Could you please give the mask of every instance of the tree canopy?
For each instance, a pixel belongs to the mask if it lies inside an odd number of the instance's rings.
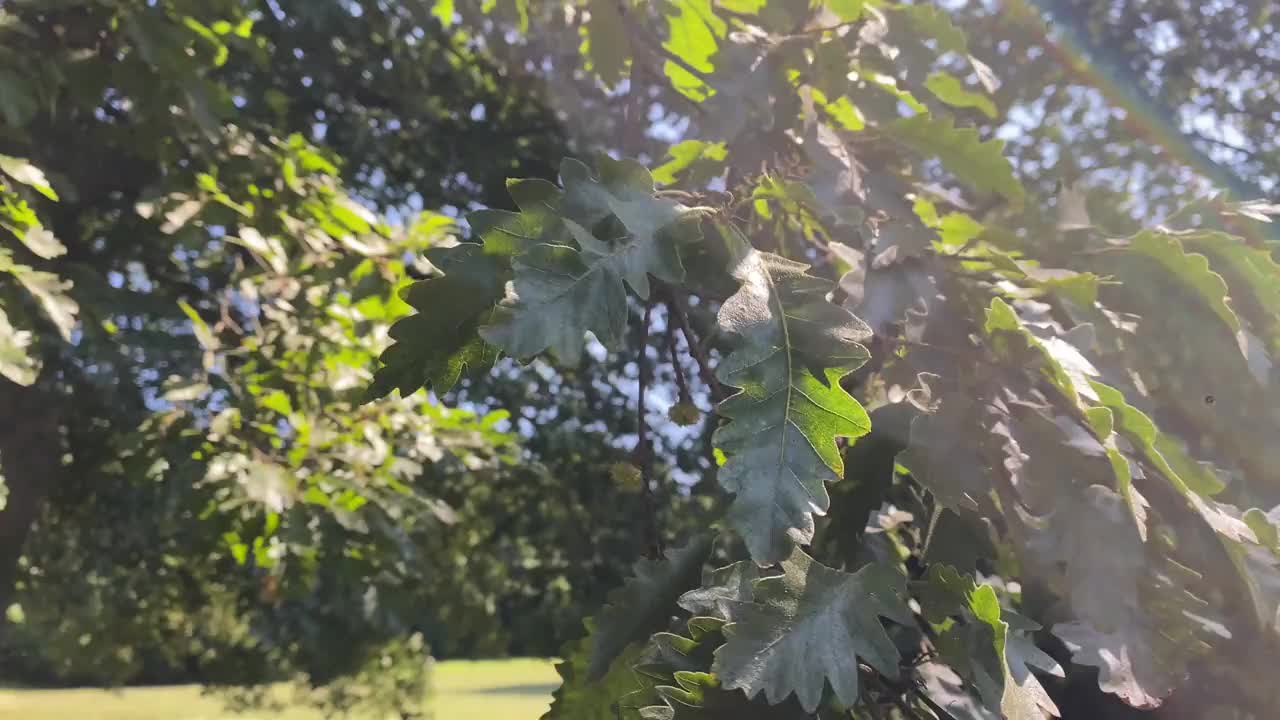
[[[567,639],[552,720],[719,718],[1268,716],[1276,691],[1263,673],[1280,651],[1279,448],[1280,268],[1267,193],[1274,191],[1271,15],[1264,4],[1083,3],[915,3],[785,0],[316,2],[18,2],[0,17],[0,376],[0,606],[11,607],[2,646],[31,666],[117,682],[186,670],[219,685],[301,676],[334,711],[368,699],[412,715],[425,678],[424,653],[542,652]]]

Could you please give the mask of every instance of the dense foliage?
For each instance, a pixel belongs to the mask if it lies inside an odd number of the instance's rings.
[[[659,541],[591,623],[589,638],[568,647],[552,718],[977,717],[1117,716],[1157,709],[1184,716],[1266,717],[1276,698],[1264,671],[1276,660],[1280,572],[1275,475],[1278,432],[1276,249],[1258,229],[1278,208],[1258,201],[1182,198],[1183,211],[1136,231],[1113,227],[1073,185],[1059,191],[1047,213],[1001,153],[1004,145],[955,119],[969,109],[992,115],[999,73],[968,52],[969,40],[947,14],[930,6],[864,2],[590,3],[580,28],[588,68],[640,117],[679,103],[689,122],[682,140],[652,173],[633,159],[565,160],[558,184],[516,179],[508,187],[520,211],[470,215],[471,238],[429,256],[437,272],[404,295],[419,313],[397,323],[371,395],[448,389],[462,373],[487,369],[500,355],[574,367],[590,337],[638,364],[639,429],[631,474],[658,524],[656,494],[671,483],[652,467],[645,396],[657,357],[632,338],[651,336],[653,319],[689,331],[678,350],[699,368],[696,393],[716,400],[713,440],[723,522],[659,556]],[[714,325],[691,330],[689,307],[717,308]]]
[[[1280,177],[1275,128],[1275,19],[1265,2],[893,3],[876,0],[160,0],[18,0],[0,9],[0,602],[0,677],[103,682],[186,679],[239,687],[238,700],[267,702],[259,682],[297,677],[335,714],[359,704],[408,717],[421,712],[426,655],[547,654],[568,638],[553,718],[1270,716],[1280,617],[1279,438],[1280,268],[1266,195]]]

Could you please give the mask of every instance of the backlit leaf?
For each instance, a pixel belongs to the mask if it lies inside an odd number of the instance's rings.
[[[1003,154],[1004,143],[1000,140],[982,141],[974,128],[956,128],[951,118],[939,118],[922,113],[892,122],[884,128],[890,135],[921,154],[938,157],[945,168],[959,179],[981,192],[995,192],[1014,203],[1021,203],[1026,194],[1013,172],[1012,167]]]

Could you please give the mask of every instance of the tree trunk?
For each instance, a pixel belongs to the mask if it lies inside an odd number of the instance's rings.
[[[18,573],[18,563],[23,547],[44,499],[61,469],[62,457],[58,403],[34,387],[22,387],[0,378],[0,474],[7,489],[7,502],[0,514],[0,629],[4,624],[3,612],[12,601]]]

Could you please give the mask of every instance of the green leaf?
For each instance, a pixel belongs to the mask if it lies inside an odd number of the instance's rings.
[[[678,284],[685,276],[678,247],[698,237],[697,214],[673,201],[655,196],[652,176],[635,161],[602,158],[599,181],[578,161],[567,160],[560,171],[565,189],[560,211],[579,249],[565,245],[537,244],[514,261],[514,295],[500,307],[494,321],[481,329],[482,338],[518,358],[527,358],[549,348],[558,359],[574,362],[582,353],[585,332],[591,332],[607,347],[616,347],[621,341],[628,316],[624,281],[643,298],[649,297],[649,275]],[[598,238],[593,232],[606,233],[606,239]]]
[[[672,200],[656,196],[653,177],[644,166],[632,160],[614,160],[604,155],[600,160],[600,179],[593,178],[587,166],[570,158],[561,164],[561,175],[564,191],[563,215],[581,226],[574,236],[583,250],[609,254],[609,262],[625,279],[630,287],[644,300],[649,296],[648,274],[671,283],[683,282],[685,272],[678,253],[678,246],[696,241],[700,236],[697,226],[700,214]],[[600,224],[611,217],[616,218],[626,232],[620,235],[601,231]]]
[[[975,510],[990,503],[987,498],[992,486],[990,468],[982,453],[982,447],[972,441],[974,429],[983,426],[984,415],[983,404],[980,399],[961,392],[946,395],[934,412],[920,415],[912,421],[908,448],[900,457],[900,461],[911,470],[912,476],[933,494],[939,503],[950,508]]]
[[[668,155],[671,159],[653,171],[653,178],[657,183],[665,185],[675,184],[680,174],[688,173],[687,180],[692,185],[702,185],[715,173],[723,170],[722,162],[727,158],[727,147],[724,142],[710,143],[697,140],[686,140],[672,146],[668,151]]]
[[[678,671],[673,674],[674,685],[660,685],[653,689],[666,705],[645,707],[640,717],[644,720],[812,720],[813,715],[804,711],[793,701],[781,706],[772,706],[760,700],[750,701],[741,692],[724,690],[715,674],[692,671]]]
[[[1069,581],[1067,589],[1074,613],[1083,620],[1109,626],[1123,625],[1137,597],[1139,576],[1145,564],[1143,545],[1134,522],[1123,506],[1123,500],[1111,488],[1092,484],[1077,497],[1063,497],[1042,530],[1030,539],[1028,549],[1040,552],[1039,561],[1044,563],[1059,562]]]
[[[279,390],[275,390],[262,398],[259,404],[264,407],[286,416],[292,414],[293,410],[291,401],[288,395],[284,392]]]
[[[538,245],[512,263],[515,274],[515,300],[499,307],[492,322],[480,328],[480,337],[518,359],[530,357],[549,348],[554,356],[562,362],[574,363],[581,356],[585,343],[584,334],[591,331],[605,347],[617,347],[621,342],[627,320],[627,302],[621,276],[613,266],[607,247],[600,253],[594,245],[591,250],[582,252],[568,246]]]
[[[1228,303],[1229,289],[1223,277],[1212,270],[1206,257],[1201,254],[1186,252],[1177,234],[1158,231],[1145,230],[1122,242],[1122,248],[1115,251],[1148,257],[1158,262],[1164,270],[1179,280],[1200,298],[1224,324],[1234,332],[1241,331],[1241,323]]]
[[[965,622],[951,625],[939,638],[937,643],[941,657],[964,679],[974,686],[987,709],[1007,720],[1041,720],[1047,716],[1058,716],[1058,709],[1030,668],[1034,667],[1060,677],[1066,675],[1060,665],[1036,646],[1026,631],[1037,629],[1033,623],[1009,614],[1019,625],[1015,628],[1005,619],[994,589],[989,585],[978,586],[968,577],[946,567],[935,574],[931,570],[928,584],[942,583],[933,601],[936,606],[950,604],[949,614],[959,612]]]
[[[938,625],[943,624],[948,618],[966,607],[977,586],[972,577],[947,564],[932,563],[925,578],[921,583],[917,593],[922,615],[931,624]]]
[[[220,344],[216,335],[194,307],[185,301],[179,301],[179,307],[192,323],[192,331],[201,347],[206,350],[213,350],[218,348]]]
[[[722,305],[718,319],[720,329],[739,338],[738,347],[720,365],[716,374],[722,382],[742,389],[719,405],[718,412],[730,421],[716,431],[713,441],[729,458],[719,472],[720,484],[735,495],[727,520],[746,543],[753,559],[763,566],[786,559],[793,543],[807,544],[814,534],[813,514],[824,514],[830,502],[824,483],[834,481],[843,475],[843,463],[835,439],[860,437],[871,429],[866,410],[840,386],[840,379],[867,361],[868,351],[859,343],[871,336],[868,327],[849,312],[825,300],[834,284],[804,273],[808,266],[754,250],[741,257],[731,271],[742,287]]]
[[[967,54],[967,38],[962,30],[952,22],[950,14],[942,8],[927,4],[917,4],[913,5],[898,5],[893,8],[893,12],[904,16],[920,35],[936,41],[939,50]]]
[[[852,22],[858,20],[862,14],[865,0],[830,0],[826,6],[841,22]]]
[[[918,114],[911,117],[897,120],[884,127],[888,134],[922,155],[937,156],[949,172],[981,192],[995,192],[1017,205],[1023,201],[1025,192],[1013,172],[1012,166],[1003,155],[1004,142],[1000,140],[981,141],[977,129],[955,127],[953,119],[948,117],[940,119],[928,114]]]
[[[403,398],[424,386],[441,393],[453,387],[464,372],[491,366],[497,359],[498,349],[481,338],[478,330],[496,316],[498,303],[503,299],[505,283],[511,278],[511,259],[540,243],[568,243],[568,231],[559,215],[562,193],[555,185],[540,179],[509,180],[506,187],[521,212],[479,210],[466,217],[473,234],[483,243],[462,243],[454,247],[431,248],[426,251],[427,258],[442,272],[442,276],[410,284],[405,296],[407,303],[419,312],[399,320],[389,332],[395,343],[381,355],[382,367],[376,372],[365,398],[371,400],[398,390]]]
[[[69,342],[76,323],[76,315],[79,310],[78,304],[66,293],[72,288],[72,282],[63,280],[50,272],[34,271],[25,266],[15,266],[17,279],[38,301],[43,311],[53,322],[63,339]]]
[[[1197,462],[1190,456],[1178,440],[1161,432],[1146,414],[1128,403],[1121,391],[1096,381],[1090,381],[1100,403],[1112,411],[1115,421],[1116,429],[1130,441],[1142,454],[1146,460],[1166,477],[1180,493],[1187,495],[1191,493],[1207,497],[1215,495],[1224,489],[1225,485],[1209,465]]]
[[[223,66],[229,57],[229,49],[216,32],[193,17],[188,16],[183,18],[184,25],[208,43],[214,50],[213,66],[218,67]]]
[[[679,599],[678,605],[696,616],[709,616],[731,621],[733,617],[732,613],[735,603],[751,601],[752,595],[752,585],[759,577],[759,570],[755,563],[748,560],[743,560],[712,571],[704,575],[701,587],[684,593]]]
[[[352,232],[358,235],[367,234],[373,230],[373,223],[377,220],[368,209],[346,198],[340,198],[328,206],[329,211],[335,219]]]
[[[588,679],[596,680],[604,676],[615,659],[630,643],[644,639],[664,626],[677,599],[683,593],[696,585],[705,559],[710,551],[712,539],[709,534],[701,534],[682,547],[669,550],[662,561],[642,559],[633,567],[633,576],[609,596],[609,601],[598,616],[588,666]]]
[[[806,180],[819,206],[838,218],[847,217],[851,207],[866,198],[860,166],[838,133],[825,123],[813,122],[808,125],[805,132],[803,148],[811,163],[811,170]],[[859,219],[848,224],[855,225],[861,223]]]
[[[735,610],[738,620],[727,629],[728,641],[716,651],[713,670],[726,688],[743,690],[750,698],[763,692],[769,703],[778,704],[793,692],[806,712],[815,712],[822,700],[824,684],[829,682],[837,701],[848,707],[858,702],[859,661],[865,662],[890,678],[898,678],[899,653],[878,618],[885,617],[908,626],[913,620],[905,602],[905,580],[894,567],[872,563],[851,574],[824,566],[798,549],[781,565],[782,574],[755,582],[755,602],[743,604]]]
[[[57,202],[58,196],[49,183],[43,171],[33,165],[27,160],[0,154],[0,170],[16,181],[31,187],[49,199]]]
[[[1092,328],[1085,324],[1061,336],[1039,337],[1031,332],[1008,303],[998,297],[993,299],[986,313],[984,331],[992,337],[993,348],[998,355],[1010,361],[1038,369],[1043,377],[1062,393],[1063,397],[1074,406],[1081,406],[1081,398],[1096,399],[1089,379],[1099,373],[1074,345],[1072,339],[1083,344],[1091,338]]]
[[[486,15],[494,13],[495,8],[499,10],[499,16],[510,20],[514,20],[520,32],[524,33],[528,31],[529,23],[529,5],[531,0],[504,0],[500,6],[498,0],[484,0],[481,6],[481,11]]]
[[[588,636],[580,641],[566,645],[562,652],[563,660],[555,666],[562,679],[560,687],[555,691],[550,709],[542,716],[542,720],[615,720],[620,715],[617,708],[618,700],[647,686],[633,669],[642,657],[643,644],[636,644],[628,647],[613,660],[603,678],[592,680],[588,678],[588,660],[592,643],[593,625],[588,623]]]
[[[825,94],[815,88],[812,92],[815,103],[833,120],[843,129],[856,132],[866,128],[866,120],[862,113],[847,96],[841,95],[833,101],[828,100]]]
[[[440,22],[443,27],[448,28],[453,24],[454,19],[455,5],[454,0],[435,0],[430,13]]]
[[[676,87],[695,100],[702,102],[705,112],[700,113],[699,134],[706,139],[732,140],[748,128],[773,126],[778,84],[782,79],[773,59],[768,55],[762,57],[753,45],[725,42],[715,57],[716,71],[709,81],[714,87],[714,94],[707,98],[708,87],[703,84],[686,88]]]
[[[1131,624],[1123,624],[1110,631],[1104,631],[1084,623],[1055,624],[1053,631],[1072,653],[1072,662],[1099,668],[1098,686],[1104,691],[1116,695],[1135,708],[1157,708],[1166,696],[1172,692],[1180,678],[1161,669],[1162,660],[1157,649],[1150,644],[1150,631]]]
[[[583,29],[584,37],[581,51],[587,60],[587,69],[592,70],[606,87],[611,88],[619,84],[631,60],[632,51],[630,37],[616,0],[590,0],[588,6],[589,18]]]
[[[1267,514],[1257,508],[1251,508],[1245,512],[1242,519],[1254,534],[1261,546],[1275,550],[1280,546],[1280,532]]]
[[[1144,602],[1142,587],[1149,566],[1141,537],[1124,499],[1108,487],[1092,484],[1077,495],[1060,497],[1050,517],[1037,521],[1026,547],[1041,573],[1067,598],[1074,621],[1055,624],[1051,631],[1066,643],[1076,663],[1099,667],[1099,686],[1136,708],[1156,708],[1174,689],[1185,671],[1185,651],[1175,640],[1183,632],[1178,628],[1196,616],[1183,614],[1181,592],[1175,588],[1163,589],[1157,596],[1167,609]]]
[[[769,0],[718,0],[718,7],[730,12],[748,15],[752,15],[758,13],[768,4]]]
[[[33,383],[37,377],[40,369],[40,362],[28,354],[27,349],[31,346],[33,339],[32,332],[15,329],[10,323],[4,310],[0,307],[0,374],[19,385],[27,386]]]
[[[997,113],[994,103],[983,94],[969,90],[954,76],[944,72],[939,71],[931,74],[925,81],[925,86],[943,102],[953,107],[969,107],[976,108],[990,118],[995,118]]]
[[[1245,318],[1267,342],[1272,357],[1280,357],[1280,266],[1267,249],[1252,247],[1225,233],[1199,233],[1181,238],[1184,247],[1202,254],[1208,258],[1213,269],[1225,279],[1230,289],[1232,310],[1239,316]]]
[[[668,38],[664,44],[665,48],[697,70],[707,74],[715,70],[710,60],[718,49],[718,39],[723,38],[728,30],[725,22],[717,16],[709,0],[686,0],[671,6],[676,12],[667,15],[668,27]],[[664,65],[664,72],[676,90],[699,102],[707,96],[707,87],[703,80],[668,59]]]
[[[61,256],[67,252],[67,248],[50,231],[38,225],[28,228],[20,234],[16,233],[22,243],[38,256],[45,259],[50,259]]]
[[[496,210],[479,210],[468,215],[467,220],[474,235],[482,240],[487,254],[497,257],[515,257],[539,243],[564,244],[570,243],[568,231],[559,214],[563,196],[561,190],[551,183],[540,179],[521,179],[507,181],[507,190],[520,209],[518,213]]]
[[[441,393],[451,388],[466,369],[490,366],[496,359],[496,349],[481,340],[477,330],[495,313],[509,271],[497,251],[490,253],[488,244],[463,243],[451,248],[439,248],[428,251],[428,258],[445,272],[442,276],[414,283],[409,287],[403,299],[418,312],[400,320],[391,327],[390,336],[396,342],[380,355],[382,366],[377,370],[366,396],[368,400],[383,397],[395,389],[405,398],[424,386]]]
[[[1228,542],[1228,554],[1239,576],[1243,579],[1253,620],[1251,625],[1273,637],[1280,632],[1280,562],[1274,549],[1248,542]],[[1252,517],[1255,526],[1259,523],[1256,512]],[[1265,528],[1259,539],[1267,538]]]

